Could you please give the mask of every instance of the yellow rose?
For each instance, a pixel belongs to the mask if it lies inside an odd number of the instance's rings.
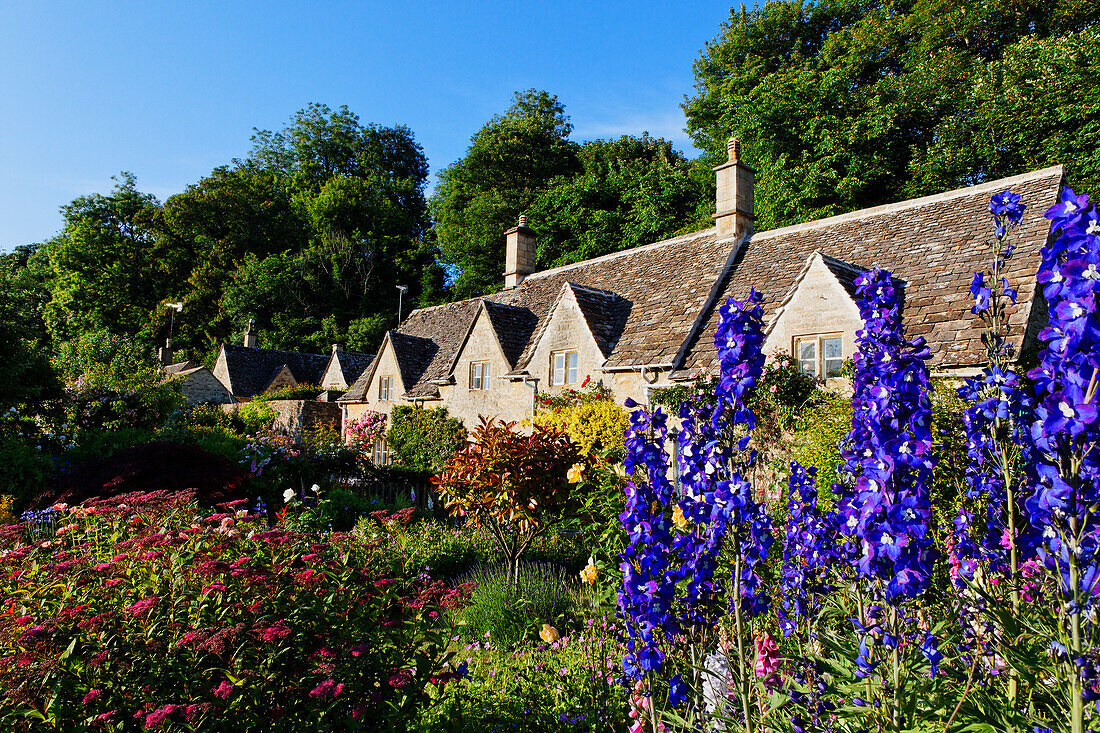
[[[540,638],[547,643],[552,643],[556,641],[560,638],[560,634],[556,628],[549,624],[543,623],[540,633]]]
[[[576,463],[570,468],[568,474],[568,481],[575,484],[580,482],[583,477],[584,464],[580,463]]]
[[[675,504],[673,512],[673,521],[676,527],[682,532],[686,532],[690,526],[690,522],[685,516],[679,504]]]
[[[598,569],[591,557],[590,556],[588,563],[584,569],[580,572],[580,576],[583,582],[590,585],[594,585],[598,577]]]

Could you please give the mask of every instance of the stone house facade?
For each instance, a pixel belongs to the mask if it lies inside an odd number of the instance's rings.
[[[505,290],[491,295],[413,311],[400,328],[387,334],[376,358],[341,398],[345,425],[368,409],[388,413],[398,404],[442,405],[470,426],[482,415],[520,421],[533,415],[535,394],[579,386],[588,377],[609,387],[619,403],[629,397],[645,405],[654,388],[670,386],[717,368],[713,339],[720,306],[730,297],[742,300],[753,287],[764,295],[768,353],[787,352],[817,377],[834,377],[840,364],[855,352],[855,333],[862,326],[855,303],[854,281],[860,270],[878,265],[892,271],[904,295],[903,315],[909,336],[924,335],[932,351],[931,365],[936,372],[959,375],[976,370],[983,353],[980,321],[971,311],[969,285],[974,271],[987,269],[991,227],[987,204],[991,194],[1011,187],[1029,208],[1013,237],[1017,249],[1006,274],[1019,290],[1018,304],[1008,313],[1016,349],[1025,355],[1035,344],[1044,307],[1036,301],[1035,273],[1049,229],[1042,213],[1057,200],[1064,181],[1060,166],[953,191],[759,233],[753,231],[754,171],[740,160],[736,141],[730,140],[729,160],[717,168],[717,210],[712,228],[551,270],[534,271],[534,233],[524,218],[505,234]]]

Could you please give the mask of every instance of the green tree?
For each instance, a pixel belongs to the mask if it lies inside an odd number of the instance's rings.
[[[41,313],[49,294],[35,265],[41,265],[41,257],[35,258],[37,247],[18,247],[14,252],[0,256],[0,352],[4,355],[0,362],[0,413],[17,405],[38,403],[59,393],[60,384],[49,362],[49,339]]]
[[[596,140],[584,143],[577,152],[583,168],[573,178],[559,179],[535,198],[527,212],[538,233],[538,266],[542,268],[564,265],[667,238],[681,231],[690,231],[712,226],[708,203],[714,196],[713,176],[708,169],[704,178],[697,175],[697,166],[673,148],[669,141],[644,135],[640,137],[624,136],[615,140]]]
[[[1095,151],[1082,151],[1080,141],[1096,129],[1096,105],[1080,98],[1041,93],[1059,88],[1058,64],[1079,84],[1096,78],[1094,47],[1095,12],[1090,0],[917,0],[904,4],[893,0],[778,0],[749,11],[734,12],[695,64],[696,95],[685,103],[689,132],[713,163],[724,158],[726,137],[735,133],[743,142],[743,157],[757,168],[757,228],[765,229],[942,190],[1043,165],[1072,162],[1087,179],[1074,181],[1089,188],[1095,163],[1072,159],[1100,157]],[[1047,140],[1046,129],[1060,125],[1060,133]],[[1069,71],[1070,58],[1081,66]]]
[[[163,232],[180,250],[191,253],[192,268],[186,278],[178,281],[169,299],[184,302],[183,313],[175,319],[175,344],[200,353],[212,351],[220,341],[229,340],[236,324],[231,320],[235,312],[226,310],[223,297],[236,272],[252,258],[262,258],[287,251],[299,251],[308,245],[310,232],[307,220],[293,207],[290,194],[275,172],[246,162],[219,167],[181,193],[167,198],[163,208]],[[154,314],[154,328],[160,340],[169,328],[167,309],[160,308]]]
[[[324,348],[335,335],[342,341],[353,324],[381,313],[396,313],[397,285],[409,285],[409,306],[433,302],[442,296],[442,270],[437,262],[437,249],[428,234],[425,188],[428,167],[421,149],[408,128],[364,125],[345,106],[336,111],[315,103],[297,113],[292,123],[281,132],[257,131],[248,164],[272,172],[289,195],[293,209],[308,225],[308,243],[301,247],[246,260],[236,270],[223,303],[226,316],[239,327],[254,315],[262,327],[274,331],[269,340],[276,346]],[[270,317],[255,309],[264,296],[253,294],[242,298],[240,290],[258,285],[260,292],[271,294],[277,288],[281,296],[269,306]],[[370,329],[371,341],[382,335]]]
[[[66,223],[62,234],[44,244],[50,267],[49,289],[51,298],[44,310],[46,324],[53,339],[59,342],[73,338],[82,333],[104,329],[116,334],[136,334],[146,326],[153,310],[170,289],[172,278],[178,277],[177,264],[158,240],[155,223],[160,213],[160,205],[152,195],[138,192],[134,175],[123,172],[109,195],[94,194],[78,198],[61,209]]]
[[[466,297],[500,289],[504,265],[504,232],[516,224],[517,219],[556,178],[573,176],[581,170],[577,144],[569,139],[572,127],[559,100],[549,93],[532,89],[515,94],[513,103],[504,114],[494,117],[474,135],[464,157],[442,171],[430,205],[439,241],[445,260],[461,268],[455,283],[456,295]]]

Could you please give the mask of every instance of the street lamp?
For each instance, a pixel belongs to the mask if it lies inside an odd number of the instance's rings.
[[[398,328],[400,327],[402,320],[402,314],[403,296],[408,290],[408,285],[396,285],[399,292],[398,322]]]
[[[172,337],[174,329],[174,317],[176,313],[182,312],[183,305],[182,301],[177,303],[166,303],[165,306],[171,311],[170,318],[170,328],[168,338],[166,344],[166,348],[171,349]]]

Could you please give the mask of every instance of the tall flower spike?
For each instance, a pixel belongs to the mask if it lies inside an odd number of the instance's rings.
[[[850,538],[857,574],[884,583],[887,600],[916,596],[926,587],[931,571],[932,540],[926,529],[931,514],[930,497],[932,466],[931,404],[928,395],[927,347],[921,337],[908,342],[903,337],[898,294],[890,273],[877,268],[861,274],[856,282],[860,310],[865,326],[857,335],[859,350],[854,359],[852,428],[844,440],[844,468],[850,487],[838,504],[843,533]]]

